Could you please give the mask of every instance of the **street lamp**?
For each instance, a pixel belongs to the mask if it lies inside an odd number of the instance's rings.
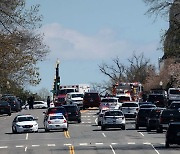
[[[161,80],[159,84],[161,88],[162,90],[163,88],[163,82]]]

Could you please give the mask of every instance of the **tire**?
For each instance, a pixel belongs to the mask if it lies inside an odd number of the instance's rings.
[[[147,132],[150,132],[151,131],[150,127],[148,127],[146,128]]]
[[[122,126],[122,130],[125,130],[125,126],[126,125]]]
[[[17,132],[16,127],[14,130],[12,126],[12,133],[17,134]]]
[[[138,124],[136,124],[135,127],[136,130],[140,129],[139,128]]]
[[[105,126],[101,126],[101,130],[103,131],[107,129],[106,128]]]
[[[165,147],[168,148],[169,148],[169,142],[167,140],[165,143]]]
[[[50,130],[46,128],[45,127],[45,132],[49,132]]]
[[[11,112],[10,113],[9,111],[8,116],[11,116]]]
[[[163,129],[162,128],[158,128],[156,132],[159,133],[163,133]]]
[[[64,128],[63,131],[68,131],[68,128]]]
[[[78,119],[78,123],[81,123],[81,119]]]
[[[98,125],[99,126],[101,126],[101,122],[99,120]]]

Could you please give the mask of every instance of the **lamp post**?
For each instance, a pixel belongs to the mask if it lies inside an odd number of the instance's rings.
[[[159,84],[161,89],[163,89],[163,82],[161,80]]]

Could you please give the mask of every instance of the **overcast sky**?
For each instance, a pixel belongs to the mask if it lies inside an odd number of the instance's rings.
[[[150,59],[152,63],[157,65],[158,61],[158,57],[162,57],[163,53],[161,50],[157,50],[160,46],[160,37],[168,27],[168,22],[158,17],[155,21],[155,16],[149,17],[145,14],[149,7],[144,4],[143,0],[28,0],[28,6],[35,4],[40,4],[40,12],[43,16],[42,28],[39,30],[45,35],[44,40],[46,44],[50,47],[51,53],[47,56],[46,61],[39,64],[42,81],[41,84],[36,87],[32,88],[34,91],[38,91],[39,89],[44,88],[51,90],[53,85],[53,81],[55,74],[55,65],[58,58],[60,62],[60,69],[61,83],[62,85],[94,83],[100,83],[109,79],[100,72],[98,66],[104,62],[108,64],[112,64],[112,59],[118,56],[123,61],[121,62],[127,64],[127,59],[131,57],[134,51],[137,55],[144,52],[145,57]]]

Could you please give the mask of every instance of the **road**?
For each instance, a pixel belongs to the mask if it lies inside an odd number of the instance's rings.
[[[126,119],[126,130],[116,129],[101,131],[100,127],[96,125],[97,115],[97,109],[82,110],[82,123],[70,123],[68,132],[58,131],[45,132],[43,125],[43,110],[39,109],[32,110],[23,110],[19,113],[14,113],[10,116],[6,116],[0,115],[0,154],[178,154],[180,150],[180,146],[174,145],[168,149],[165,148],[165,132],[161,134],[158,134],[154,131],[148,133],[145,129],[135,130],[134,119]],[[11,128],[11,124],[13,119],[16,115],[21,113],[31,113],[34,117],[38,117],[39,131],[38,133],[34,133],[12,134]]]

